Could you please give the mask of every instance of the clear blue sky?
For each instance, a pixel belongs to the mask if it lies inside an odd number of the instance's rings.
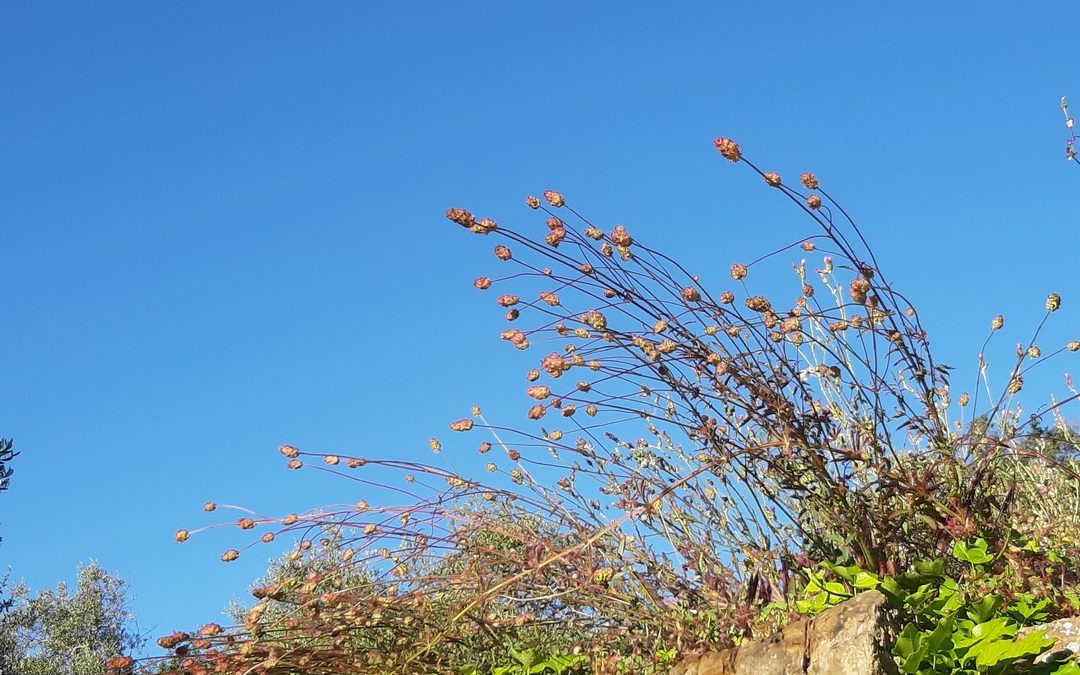
[[[941,358],[970,372],[990,316],[1005,311],[1012,327],[1036,322],[1047,291],[1066,298],[1048,342],[1080,334],[1080,169],[1065,162],[1059,96],[1071,93],[1080,105],[1080,72],[1073,3],[768,3],[743,11],[728,3],[674,3],[665,12],[631,3],[419,3],[11,2],[0,7],[0,428],[21,447],[11,491],[0,496],[0,560],[37,588],[71,577],[78,562],[94,558],[131,581],[142,628],[161,632],[210,620],[262,570],[271,548],[222,566],[220,550],[246,539],[234,529],[175,545],[173,531],[212,522],[199,509],[207,498],[275,513],[363,497],[358,486],[285,469],[275,446],[285,441],[310,449],[428,460],[427,439],[476,403],[515,423],[524,409],[521,374],[533,361],[497,340],[501,313],[469,283],[490,267],[490,250],[442,218],[444,208],[460,205],[507,223],[526,217],[522,196],[555,186],[602,223],[621,222],[685,260],[708,280],[805,227],[771,192],[715,155],[710,139],[729,134],[760,164],[789,175],[814,169],[863,224],[895,282],[919,302]],[[1061,392],[1060,377],[1047,377],[1042,389]],[[1066,358],[1051,370],[1080,369]]]

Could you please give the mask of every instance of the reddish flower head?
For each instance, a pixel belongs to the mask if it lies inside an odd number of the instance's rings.
[[[542,193],[550,205],[557,208],[565,205],[565,201],[562,195],[558,192],[551,190],[547,190]]]
[[[738,144],[730,139],[722,137],[717,137],[714,142],[714,146],[723,157],[733,162],[738,162],[741,157],[741,152]]]

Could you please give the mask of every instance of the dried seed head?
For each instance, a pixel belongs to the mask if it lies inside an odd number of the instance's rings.
[[[604,233],[600,228],[593,226],[588,226],[583,232],[585,236],[591,239],[596,240],[600,240],[604,237]]]
[[[967,406],[970,400],[969,394],[965,392],[960,395],[959,400],[959,406],[963,407]]]
[[[861,304],[866,302],[868,293],[871,288],[869,281],[865,278],[861,276],[855,279],[850,283],[849,294],[854,301]]]
[[[215,511],[217,507],[215,503],[211,501],[204,503],[203,508],[204,512],[210,512]]]
[[[428,442],[429,446],[433,452],[437,453],[441,452],[442,448],[441,442],[437,438],[431,437]]]
[[[505,315],[505,321],[513,321],[520,317],[520,311],[517,309],[510,309]]]
[[[526,379],[531,382],[534,382],[539,379],[540,373],[538,369],[531,369],[527,374]]]
[[[1066,347],[1068,350],[1073,352],[1080,351],[1080,341],[1071,341],[1067,343]]]
[[[682,294],[683,299],[689,302],[698,302],[701,298],[700,294],[697,289],[692,287],[688,287],[683,289]]]
[[[771,311],[771,303],[765,298],[761,296],[754,296],[747,299],[745,302],[746,307],[751,310],[756,312],[763,313]]]
[[[527,414],[528,418],[533,420],[537,420],[541,418],[545,415],[546,411],[546,407],[542,405],[538,404],[530,408]]]
[[[813,173],[805,172],[800,175],[800,180],[804,187],[811,190],[819,188],[819,181]]]
[[[473,420],[466,418],[464,418],[451,423],[449,426],[452,431],[459,432],[466,432],[472,429],[473,425]]]
[[[1039,358],[1041,355],[1041,349],[1034,345],[1033,345],[1028,348],[1027,353],[1030,358]]]
[[[179,529],[175,535],[175,539],[178,543],[182,543],[188,540],[190,536],[190,532],[185,529]]]
[[[1019,375],[1015,375],[1011,379],[1007,388],[1008,394],[1015,394],[1022,390],[1023,384],[1023,378]]]
[[[733,162],[738,162],[741,157],[741,152],[738,144],[730,139],[722,137],[717,137],[714,142],[714,146],[723,157]]]
[[[488,452],[492,449],[492,444],[487,441],[483,441],[478,448],[479,453],[483,454]]]
[[[730,273],[731,278],[735,280],[742,280],[747,276],[748,270],[746,266],[741,264],[736,263],[731,266]]]
[[[466,228],[470,228],[475,224],[475,220],[473,214],[466,210],[457,208],[451,208],[446,211],[445,214],[448,219]]]
[[[270,532],[267,532],[262,535],[261,540],[265,543],[270,543],[274,541],[275,537],[274,533]]]
[[[510,307],[517,304],[520,300],[519,296],[510,294],[504,294],[497,299],[497,303],[501,306],[506,307]]]
[[[283,455],[289,458],[295,458],[299,456],[299,451],[296,447],[287,444],[279,446],[279,452]]]
[[[245,530],[255,528],[255,521],[250,518],[245,517],[240,519],[236,522],[240,528]]]
[[[813,252],[816,248],[814,242],[808,240],[801,243],[801,247],[803,251],[809,252]]]
[[[554,229],[545,237],[545,241],[552,247],[556,247],[566,238],[566,231],[564,227],[559,227]]]
[[[591,404],[586,407],[585,411],[587,415],[591,416],[595,416],[599,410],[596,405]]]
[[[633,242],[632,238],[625,227],[622,225],[617,225],[610,235],[611,242],[617,246],[625,247],[630,246]]]
[[[585,324],[596,330],[601,331],[605,330],[607,326],[606,319],[602,313],[594,309],[579,317],[580,321]]]
[[[296,470],[302,467],[303,465],[301,461],[297,459],[291,459],[286,465],[288,469]]]
[[[324,455],[324,463],[331,466],[339,464],[340,459],[337,455]]]
[[[1004,324],[1004,317],[999,314],[994,317],[991,322],[991,329],[996,331],[1001,329]]]
[[[767,184],[773,187],[779,187],[781,184],[781,178],[779,174],[775,172],[766,172],[763,177]]]
[[[526,199],[526,203],[529,208],[534,209],[538,209],[540,205],[540,202],[538,198],[530,194]]]
[[[1061,296],[1056,293],[1050,293],[1047,297],[1045,305],[1047,311],[1052,312],[1057,311],[1061,305]]]
[[[480,290],[485,290],[491,287],[492,283],[491,278],[484,276],[476,278],[473,283],[474,287]]]
[[[725,291],[719,296],[719,300],[721,304],[731,304],[734,300],[734,294],[730,291]]]
[[[494,248],[495,257],[502,261],[507,261],[512,258],[512,254],[509,248],[503,245],[499,245]]]
[[[559,208],[565,205],[564,197],[558,192],[551,190],[546,190],[543,194],[548,203],[553,207]]]
[[[239,551],[234,549],[230,549],[225,552],[221,557],[222,562],[230,562],[238,559],[239,555]]]
[[[489,234],[497,229],[497,224],[494,220],[487,218],[476,221],[469,229],[472,232],[478,234]]]
[[[807,206],[811,209],[816,210],[820,209],[822,205],[822,199],[817,195],[811,195],[806,198],[806,202]]]
[[[560,300],[556,294],[551,292],[541,292],[539,296],[541,300],[550,306],[557,306],[560,304]]]
[[[537,400],[543,400],[549,397],[551,393],[549,387],[542,385],[530,387],[527,390],[527,394],[531,397]]]

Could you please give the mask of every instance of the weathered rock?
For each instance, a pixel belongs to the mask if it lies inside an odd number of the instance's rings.
[[[1037,626],[1026,628],[1019,631],[1018,637],[1022,637],[1030,632],[1039,631],[1044,631],[1047,637],[1055,639],[1055,643],[1046,653],[1042,654],[1035,661],[1039,663],[1045,663],[1051,661],[1062,661],[1080,653],[1080,617],[1061,619]]]
[[[795,621],[777,635],[767,639],[749,641],[738,647],[683,660],[669,671],[669,675],[894,675],[897,671],[890,649],[896,634],[896,614],[883,595],[875,591],[868,591],[813,618]]]
[[[821,613],[812,620],[808,640],[808,675],[856,674],[863,675],[891,675],[898,672],[891,652],[897,632],[898,615],[881,592],[869,591],[858,595],[848,601]]]

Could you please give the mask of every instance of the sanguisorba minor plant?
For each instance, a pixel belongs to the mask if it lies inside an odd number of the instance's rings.
[[[718,137],[714,146],[724,159],[744,167],[803,213],[812,231],[760,258],[732,264],[724,286],[715,289],[627,227],[594,224],[555,190],[525,199],[540,226],[524,233],[453,207],[446,218],[493,247],[491,269],[473,283],[507,314],[503,341],[534,356],[524,381],[523,424],[494,425],[476,408],[448,428],[490,460],[484,480],[431,465],[280,447],[292,470],[310,463],[354,479],[370,465],[400,470],[403,482],[378,489],[366,480],[356,506],[269,518],[244,516],[232,525],[264,531],[264,543],[287,534],[300,540],[289,558],[294,574],[277,574],[252,590],[256,600],[237,627],[207,626],[161,638],[175,671],[187,673],[388,673],[562,671],[529,666],[548,660],[566,672],[652,672],[685,653],[724,647],[782,625],[806,581],[800,572],[823,560],[855,565],[883,576],[902,572],[914,560],[947,556],[955,541],[980,536],[1003,553],[995,564],[1009,570],[1017,587],[1055,597],[1053,588],[1074,584],[1080,544],[1066,542],[1041,515],[1051,488],[1065,499],[1078,490],[1075,440],[1060,411],[1077,393],[1022,414],[1018,399],[1029,371],[1061,351],[1080,351],[1080,341],[1041,350],[1041,325],[1024,344],[996,390],[981,359],[977,385],[969,393],[952,387],[949,368],[935,360],[919,315],[881,268],[854,221],[809,172],[792,184],[750,162],[733,140]],[[769,278],[778,262],[792,289],[783,298],[754,292],[754,278]],[[1047,317],[1060,309],[1061,297],[1052,293],[1044,300]],[[1004,329],[1000,315],[990,322],[990,335]]]

